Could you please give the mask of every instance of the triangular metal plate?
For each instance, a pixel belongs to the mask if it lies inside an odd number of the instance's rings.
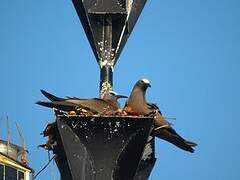
[[[118,58],[125,44],[137,21],[146,2],[146,0],[93,0],[89,1],[83,0],[73,0],[74,5],[77,12],[94,53],[97,60],[100,66],[104,63],[108,63],[112,68],[116,63]]]
[[[56,152],[58,159],[66,159],[65,164],[64,162],[58,163],[60,171],[69,174],[67,180],[77,180],[81,179],[94,180],[140,180],[147,179],[152,169],[152,164],[146,163],[140,160],[142,156],[146,143],[148,143],[149,135],[152,128],[153,119],[146,117],[92,117],[70,116],[72,117],[62,116],[58,116],[56,120],[57,122],[57,132],[58,130],[57,141],[58,145],[62,144],[61,149],[57,148],[58,151]]]

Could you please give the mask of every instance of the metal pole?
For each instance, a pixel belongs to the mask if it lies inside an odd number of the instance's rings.
[[[113,55],[112,50],[113,52],[112,45],[112,17],[109,15],[106,15],[102,16],[103,29],[102,32],[102,41],[100,42],[102,46],[101,49],[101,58],[99,62],[100,66],[100,97],[102,97],[106,91],[112,90],[113,82],[113,70],[114,62]]]
[[[103,66],[100,71],[100,97],[103,97],[104,93],[110,90],[112,90],[113,84],[113,68],[111,66],[105,65],[107,66]]]

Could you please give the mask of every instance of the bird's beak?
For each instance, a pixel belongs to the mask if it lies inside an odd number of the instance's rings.
[[[127,96],[123,95],[117,95],[117,98],[129,98]]]
[[[151,84],[147,84],[147,87],[151,87]]]

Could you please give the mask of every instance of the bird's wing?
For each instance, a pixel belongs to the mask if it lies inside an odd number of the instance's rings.
[[[162,114],[159,108],[156,103],[147,103],[149,109],[152,110],[157,110],[160,114],[161,116]]]
[[[178,134],[173,128],[169,127],[167,128],[158,129],[155,133],[156,136],[167,141],[184,150],[193,153],[194,151],[193,147],[197,146],[197,144],[189,141],[187,141]]]
[[[67,99],[76,100],[84,100],[86,99],[75,97],[77,96],[66,96]]]
[[[92,102],[96,108],[102,111],[114,111],[116,108],[111,102],[103,99],[98,98],[95,98],[91,99]]]
[[[92,98],[92,100],[100,101],[103,102],[107,102],[103,99],[99,98]]]
[[[51,101],[63,101],[64,99],[65,98],[61,98],[53,95],[49,93],[44,90],[40,89],[42,90],[40,90],[43,95]]]
[[[113,110],[113,106],[112,108],[111,104],[104,100],[99,98],[85,99],[78,99],[72,98],[74,99],[67,99],[66,101],[70,103],[77,104],[75,105],[80,105],[80,109],[81,108],[91,111],[95,112],[102,113],[105,111],[111,111]]]
[[[75,110],[76,106],[76,104],[70,103],[65,101],[61,101],[47,102],[39,101],[37,102],[36,103],[36,104],[50,108],[54,108],[60,110],[66,111],[70,111]]]

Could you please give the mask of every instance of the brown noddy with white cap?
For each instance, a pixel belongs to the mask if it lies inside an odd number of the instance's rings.
[[[119,98],[127,98],[127,96],[122,95],[118,95],[117,93],[113,91],[109,91],[105,93],[102,99],[98,98],[85,99],[81,99],[76,97],[72,97],[62,98],[55,96],[43,90],[41,90],[42,94],[50,100],[51,102],[38,101],[36,104],[51,108],[54,108],[58,110],[67,111],[75,111],[79,108],[83,109],[94,114],[104,114],[113,113],[119,110],[120,108],[118,101]]]
[[[156,104],[152,104],[147,102],[146,99],[146,91],[148,87],[151,87],[149,80],[145,79],[140,79],[142,80],[137,81],[125,105],[124,110],[126,113],[134,115],[147,115],[154,114],[154,126],[155,126],[154,130],[153,130],[156,137],[160,138],[169,142],[182,149],[193,153],[194,151],[193,147],[197,146],[197,144],[186,140],[179,135],[171,126],[169,122],[165,120]]]

